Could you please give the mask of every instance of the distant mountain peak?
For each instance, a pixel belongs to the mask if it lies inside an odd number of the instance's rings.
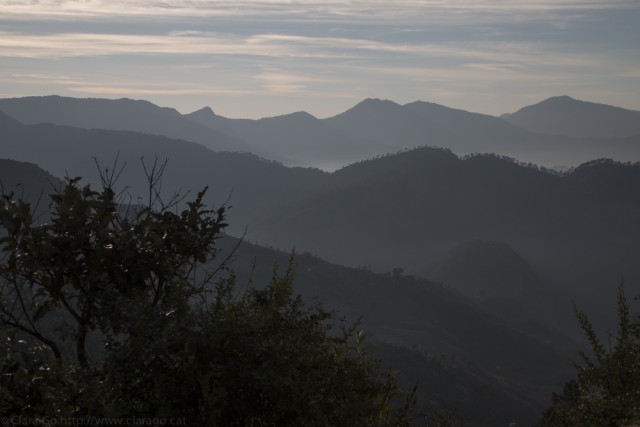
[[[594,102],[577,99],[567,95],[559,95],[550,97],[536,104],[524,107],[513,114],[517,113],[524,110],[529,110],[535,107],[549,107],[568,106],[576,108],[588,108],[593,110],[597,109],[604,110],[609,110],[613,111],[616,110],[621,112],[626,111],[630,111],[634,112],[634,110],[630,110],[620,107]]]
[[[609,105],[579,100],[565,95],[548,98],[534,105],[526,106],[511,114],[502,116],[504,119],[515,125],[533,132],[574,137],[628,137],[640,135],[640,112]]]
[[[387,106],[387,107],[391,106],[396,107],[400,106],[400,105],[390,100],[377,98],[366,98],[366,99],[357,104],[354,108],[362,107],[377,106]]]
[[[556,96],[550,97],[534,105],[545,106],[571,106],[583,104],[589,104],[598,105],[593,103],[585,101],[580,100],[567,95]]]
[[[418,100],[410,103],[405,104],[401,107],[412,111],[435,112],[463,113],[468,114],[479,114],[477,113],[471,113],[465,110],[457,109],[441,105],[436,103],[425,101]]]
[[[450,107],[445,107],[439,104],[437,104],[432,102],[420,100],[419,100],[404,104],[405,108],[406,106],[417,105],[427,105],[436,106],[444,108],[448,108]]]
[[[187,114],[187,116],[203,118],[217,117],[216,113],[208,106],[206,106],[202,108],[191,113]]]
[[[571,97],[567,95],[558,95],[560,96],[556,96],[548,98],[547,100],[570,101],[577,101],[576,99]]]
[[[350,117],[354,115],[363,116],[374,114],[381,114],[396,113],[400,111],[402,106],[392,101],[375,98],[367,98],[357,104],[351,108],[329,119],[329,120],[342,117]]]
[[[267,119],[286,119],[307,120],[317,120],[317,118],[309,113],[308,113],[304,111],[298,111],[291,113],[282,115],[269,118]]]
[[[316,118],[313,115],[305,111],[299,111],[289,114],[292,116],[301,117],[312,118]]]

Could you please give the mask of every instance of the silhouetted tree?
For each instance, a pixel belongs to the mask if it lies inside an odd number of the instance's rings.
[[[216,243],[226,225],[224,206],[214,211],[203,204],[203,190],[178,214],[177,197],[165,204],[159,197],[157,174],[163,170],[154,166],[148,173],[150,188],[147,206],[121,205],[113,188],[114,174],[107,174],[101,192],[79,184],[79,178],[70,179],[51,196],[51,219],[37,225],[29,204],[5,194],[0,200],[1,248],[0,279],[0,415],[136,417],[167,417],[183,419],[189,425],[406,425],[410,396],[403,406],[393,404],[400,394],[393,376],[380,371],[362,343],[363,334],[355,327],[342,326],[339,332],[330,329],[342,325],[319,305],[305,306],[300,297],[293,294],[293,267],[280,276],[274,271],[272,282],[261,290],[253,287],[241,294],[236,290],[234,274],[219,275],[226,263],[219,260]]]
[[[640,420],[640,316],[632,317],[622,284],[619,286],[617,301],[618,329],[616,334],[611,337],[611,343],[608,349],[597,336],[592,324],[584,313],[576,309],[578,321],[590,344],[592,356],[580,352],[581,363],[575,363],[577,377],[565,384],[561,393],[553,395],[553,404],[545,413],[539,426],[621,426],[636,425]]]

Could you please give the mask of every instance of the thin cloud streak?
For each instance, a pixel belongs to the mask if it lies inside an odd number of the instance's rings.
[[[572,12],[638,8],[636,0],[526,0],[484,0],[399,0],[392,2],[377,0],[331,1],[277,1],[239,0],[232,2],[201,0],[134,1],[114,0],[40,0],[27,3],[8,0],[0,0],[0,14],[7,20],[109,20],[121,18],[175,20],[193,18],[217,18],[226,19],[312,22],[409,23],[436,23],[453,18],[468,23],[478,19],[484,21],[489,19],[502,20],[504,15],[515,14],[520,19],[540,19],[541,15],[560,12]]]
[[[0,33],[0,57],[51,58],[107,56],[112,55],[208,55],[332,59],[336,60],[381,58],[386,54],[397,55],[406,59],[446,58],[458,60],[463,63],[471,61],[476,68],[482,68],[482,64],[507,63],[513,68],[544,63],[552,63],[557,66],[596,67],[603,62],[592,55],[569,55],[563,52],[550,52],[542,46],[531,43],[495,42],[433,43],[398,44],[360,39],[300,36],[277,34],[266,34],[247,37],[227,36],[212,33],[184,32],[161,35],[86,34],[80,33],[56,34],[41,36],[6,33]]]
[[[241,96],[252,95],[255,91],[243,89],[223,89],[201,88],[179,89],[155,88],[123,87],[97,86],[73,86],[66,88],[71,92],[110,95],[195,95],[205,94],[212,95]]]
[[[637,7],[636,1],[631,0],[458,0],[398,0],[391,2],[384,0],[321,1],[315,0],[284,1],[280,0],[237,0],[233,2],[210,0],[166,0],[162,2],[142,0],[40,0],[25,2],[10,0],[0,0],[0,6],[16,14],[35,14],[43,12],[57,12],[61,14],[110,14],[127,15],[148,14],[171,15],[188,13],[197,16],[208,11],[213,14],[232,14],[237,15],[259,13],[267,11],[290,11],[297,14],[322,12],[333,13],[367,13],[374,14],[378,11],[397,11],[430,9],[506,11],[521,10],[586,10]]]
[[[320,78],[310,75],[295,74],[289,72],[285,72],[275,69],[266,69],[254,77],[257,81],[258,80],[265,89],[273,93],[299,93],[310,88],[310,86],[320,83],[322,84],[335,83],[330,80],[325,78]]]
[[[129,54],[154,55],[246,55],[261,57],[342,58],[355,56],[325,51],[308,52],[297,48],[283,39],[283,43],[269,42],[269,37],[251,37],[247,39],[231,36],[224,38],[211,35],[206,36],[191,34],[143,35],[113,34],[64,33],[44,35],[23,34],[3,32],[0,36],[0,56],[32,58],[58,58],[88,56],[100,56]]]

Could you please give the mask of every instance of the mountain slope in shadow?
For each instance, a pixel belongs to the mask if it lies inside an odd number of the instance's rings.
[[[372,266],[374,270],[384,272],[400,267],[411,274],[427,275],[426,266],[459,245],[475,240],[503,242],[513,248],[546,277],[552,277],[576,295],[577,301],[602,310],[599,301],[615,287],[621,275],[634,290],[640,280],[640,271],[635,254],[640,253],[640,223],[636,220],[640,215],[640,165],[601,161],[590,162],[563,176],[517,163],[509,159],[486,155],[460,158],[442,149],[421,148],[349,166],[328,176],[329,186],[275,212],[265,214],[253,228],[255,239],[285,249],[293,247],[313,253],[336,263],[355,266]]]
[[[0,129],[1,127],[14,126],[20,126],[22,123],[10,116],[0,111]]]
[[[172,137],[200,143],[214,150],[252,152],[257,151],[242,141],[188,120],[174,109],[159,107],[147,101],[124,99],[111,100],[107,99],[82,99],[54,96],[32,97],[0,99],[0,110],[25,124],[47,123],[71,126],[88,129],[125,130]]]
[[[306,301],[320,300],[328,307],[347,317],[349,322],[362,317],[362,325],[367,332],[375,354],[383,359],[383,365],[398,371],[402,383],[409,387],[419,380],[419,405],[441,404],[458,407],[459,412],[480,421],[474,425],[492,425],[511,422],[526,423],[534,421],[546,404],[547,395],[570,374],[565,359],[574,349],[562,335],[552,331],[542,340],[492,312],[475,301],[433,282],[400,274],[382,275],[365,270],[334,265],[308,254],[294,256],[296,270],[295,291],[303,295]],[[230,265],[238,274],[238,292],[246,290],[250,283],[259,286],[266,284],[272,276],[274,263],[286,267],[290,254],[244,242],[239,244],[237,239],[226,235],[219,242],[221,258],[231,254]],[[50,184],[51,176],[32,164],[7,160],[0,162],[0,180],[31,180],[28,188],[46,187]],[[482,389],[482,399],[476,394]]]
[[[47,124],[4,127],[0,144],[0,157],[33,162],[56,176],[81,176],[94,185],[100,185],[100,175],[96,160],[102,169],[118,170],[126,164],[119,181],[127,186],[127,193],[134,204],[142,196],[144,203],[148,195],[148,182],[142,164],[142,160],[149,169],[156,158],[161,165],[168,158],[161,194],[167,202],[175,191],[198,191],[208,186],[207,201],[218,206],[226,201],[231,205],[236,219],[232,231],[241,235],[246,227],[253,225],[255,217],[266,211],[271,211],[282,204],[284,200],[297,199],[309,193],[322,184],[325,173],[314,169],[288,168],[247,153],[216,152],[196,143],[159,136],[126,131],[91,130]]]

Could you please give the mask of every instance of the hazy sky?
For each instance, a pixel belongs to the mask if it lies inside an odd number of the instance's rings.
[[[320,117],[333,116],[367,97],[391,99],[401,104],[421,99],[453,107],[498,115],[558,94],[640,110],[640,0],[405,0],[387,1],[239,0],[227,2],[200,0],[0,0],[0,97],[55,94],[68,96],[147,99],[162,106],[172,106],[184,113],[209,105],[218,113],[230,117],[263,117],[303,110]]]

